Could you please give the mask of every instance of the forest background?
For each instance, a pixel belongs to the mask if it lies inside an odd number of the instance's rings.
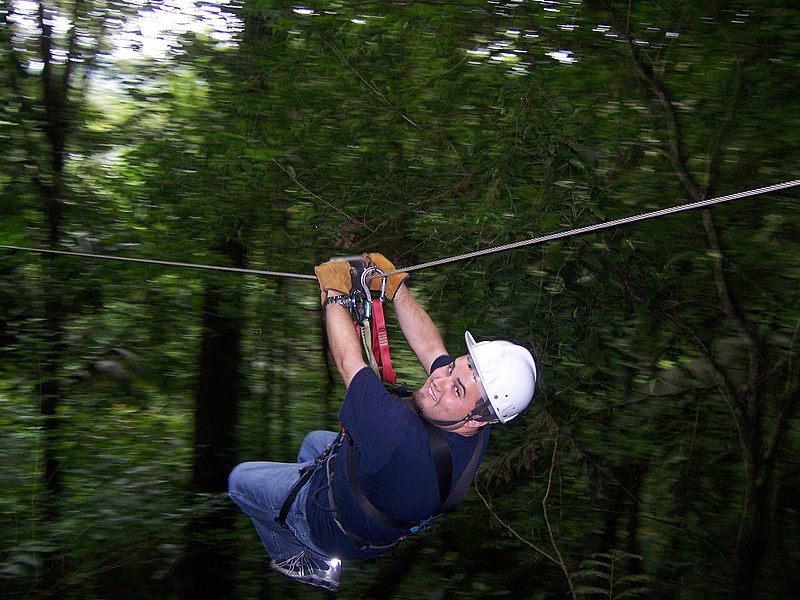
[[[402,267],[666,207],[797,179],[800,149],[800,12],[794,0],[571,0],[359,1],[123,2],[116,0],[1,0],[0,19],[0,593],[3,598],[302,598],[322,595],[274,575],[250,525],[224,496],[226,473],[240,459],[291,460],[306,431],[334,427],[343,389],[326,356],[316,283],[301,279],[88,259],[11,249],[20,247],[310,274],[314,265],[336,255],[380,250]],[[450,351],[461,352],[466,327],[478,338],[505,337],[532,347],[542,372],[535,402],[525,416],[494,430],[487,459],[463,508],[377,563],[345,565],[341,598],[789,598],[800,588],[799,378],[800,206],[798,190],[792,189],[415,272],[412,289],[440,326]],[[419,385],[423,371],[406,349],[389,308],[390,342],[400,379]]]

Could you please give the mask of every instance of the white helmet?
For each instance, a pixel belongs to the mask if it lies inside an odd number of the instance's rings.
[[[531,353],[524,347],[502,340],[476,342],[468,330],[465,335],[467,349],[482,392],[483,399],[493,416],[504,424],[516,417],[529,405],[533,397],[537,378],[537,369]]]

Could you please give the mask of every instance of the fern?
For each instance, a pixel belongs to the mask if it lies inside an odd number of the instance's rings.
[[[656,580],[647,574],[621,574],[620,571],[625,561],[641,560],[640,556],[617,550],[613,550],[609,553],[601,553],[593,554],[591,559],[584,560],[580,563],[579,568],[571,577],[580,583],[574,587],[574,594],[586,597],[599,598],[605,598],[611,600],[623,600],[648,595],[652,592],[651,584]]]

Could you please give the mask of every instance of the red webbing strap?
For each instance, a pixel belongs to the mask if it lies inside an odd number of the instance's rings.
[[[396,384],[396,373],[392,367],[389,349],[388,338],[383,308],[383,299],[382,297],[373,303],[373,345],[372,350],[384,380],[391,384]]]

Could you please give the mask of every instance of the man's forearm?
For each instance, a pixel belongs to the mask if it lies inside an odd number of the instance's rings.
[[[446,353],[444,344],[440,332],[428,314],[414,298],[406,285],[400,285],[393,301],[396,314],[403,334],[411,348],[427,372],[436,358]]]
[[[354,327],[349,309],[337,304],[324,306],[325,316],[325,325],[330,353],[344,382],[347,388],[355,374],[365,366],[360,341]],[[329,298],[341,294],[330,290],[327,294]]]

